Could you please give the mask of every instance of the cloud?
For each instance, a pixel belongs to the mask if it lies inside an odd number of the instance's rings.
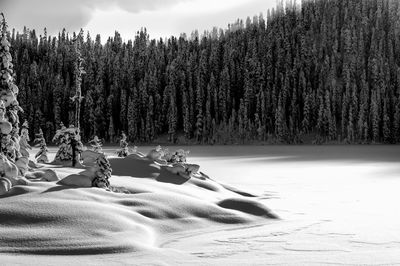
[[[175,5],[176,4],[182,2],[188,2],[191,0],[114,0],[115,4],[118,6],[122,9],[128,12],[137,13],[143,11],[155,10],[166,7]],[[111,2],[113,1],[108,1]]]
[[[46,27],[49,33],[57,34],[63,27],[70,31],[76,31],[88,24],[96,10],[106,10],[121,9],[130,13],[138,13],[142,11],[155,10],[174,5],[178,3],[191,0],[100,0],[13,0],[0,0],[1,5],[0,9],[5,15],[11,28],[15,28],[20,30],[25,26],[34,29],[41,30]]]
[[[178,36],[184,32],[189,36],[192,31],[196,29],[201,33],[205,30],[212,30],[213,26],[224,28],[230,23],[235,22],[237,18],[244,19],[248,16],[258,15],[262,11],[265,15],[267,10],[275,6],[277,0],[0,0],[0,11],[4,12],[10,28],[15,28],[20,31],[25,26],[31,29],[35,29],[42,35],[42,30],[46,27],[49,34],[53,35],[57,34],[64,28],[69,32],[78,32],[82,27],[85,31],[89,30],[92,36],[100,32],[103,42],[117,30],[125,40],[133,38],[135,34],[140,28],[145,27],[152,38],[163,38],[173,35]]]
[[[251,18],[261,12],[266,16],[267,10],[273,8],[276,4],[275,0],[192,0],[189,2],[182,2],[168,8],[140,12],[133,15],[130,13],[120,10],[116,10],[112,12],[97,10],[93,16],[92,20],[86,25],[85,30],[89,30],[93,37],[98,33],[101,35],[103,43],[110,36],[114,36],[115,29],[119,32],[124,40],[132,39],[140,28],[145,27],[151,38],[162,38],[172,36],[180,36],[181,33],[186,33],[188,37],[196,28],[200,34],[206,30],[211,31],[215,27],[226,29],[229,23],[234,23],[238,19],[246,20],[247,16]]]
[[[199,33],[203,33],[203,31],[211,31],[215,27],[224,29],[228,28],[228,24],[235,23],[237,19],[241,19],[245,22],[247,17],[253,18],[253,16],[259,16],[262,12],[266,21],[267,10],[275,7],[275,1],[259,0],[252,0],[242,1],[236,0],[236,5],[228,5],[223,9],[216,11],[208,11],[206,15],[199,12],[192,14],[181,15],[179,21],[175,21],[174,27],[180,32],[184,32],[189,34],[195,29],[199,30]],[[202,0],[202,2],[210,2],[209,5],[214,0]]]

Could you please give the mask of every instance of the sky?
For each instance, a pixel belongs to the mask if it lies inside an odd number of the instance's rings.
[[[249,17],[263,13],[266,18],[267,10],[276,7],[276,0],[0,0],[0,11],[5,14],[9,27],[21,32],[24,26],[37,31],[37,35],[43,34],[43,30],[46,26],[49,35],[55,35],[64,28],[69,32],[78,32],[82,27],[85,32],[89,31],[93,39],[96,34],[101,34],[103,43],[110,36],[114,36],[115,29],[119,32],[124,40],[132,39],[137,31],[145,27],[151,38],[163,38],[172,36],[180,36],[182,32],[190,36],[191,32],[196,29],[201,33],[205,30],[211,31],[214,26],[225,29],[229,23],[235,22],[238,18],[244,20]]]

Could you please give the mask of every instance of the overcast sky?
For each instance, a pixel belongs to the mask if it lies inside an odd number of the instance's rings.
[[[178,36],[182,33],[189,35],[195,28],[201,33],[205,30],[210,30],[215,26],[226,29],[229,23],[234,22],[237,18],[244,19],[248,16],[258,15],[262,12],[266,16],[267,10],[276,6],[276,0],[0,0],[0,10],[5,14],[9,27],[21,31],[25,25],[31,29],[36,29],[38,35],[43,34],[43,28],[47,28],[48,34],[55,35],[64,28],[69,32],[77,31],[81,28],[90,32],[93,38],[99,32],[102,37],[102,41],[106,40],[108,36],[113,36],[116,29],[124,40],[132,39],[136,32],[142,27],[146,27],[151,38],[168,37],[172,35]]]

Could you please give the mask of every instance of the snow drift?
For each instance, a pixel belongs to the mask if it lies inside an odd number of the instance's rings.
[[[90,187],[90,170],[67,168],[52,168],[58,174],[51,179],[40,178],[25,185],[14,186],[6,195],[0,197],[0,253],[17,253],[63,255],[99,254],[131,252],[138,250],[158,249],[161,240],[169,233],[207,227],[219,223],[227,224],[256,222],[261,219],[277,217],[266,207],[249,194],[220,184],[212,179],[188,178],[175,174],[169,170],[167,166],[161,166],[148,159],[135,156],[129,156],[125,158],[109,158],[114,173],[110,182],[118,193]],[[49,175],[49,170],[40,170],[45,174]],[[50,179],[54,182],[44,182]]]

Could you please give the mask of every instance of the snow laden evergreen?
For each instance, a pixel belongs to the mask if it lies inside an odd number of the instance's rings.
[[[83,30],[81,30],[77,38],[73,40],[74,45],[75,57],[74,67],[75,75],[75,95],[71,99],[75,104],[75,111],[74,120],[76,127],[70,126],[71,130],[70,135],[70,145],[72,152],[72,166],[74,167],[78,164],[80,164],[80,157],[83,150],[83,145],[81,141],[80,132],[80,113],[82,98],[83,100],[81,89],[82,80],[82,76],[85,72],[83,66],[82,67],[83,60],[80,49],[81,49],[82,40],[83,36]]]
[[[10,44],[7,38],[7,24],[2,13],[0,49],[0,57],[1,61],[0,68],[0,99],[2,100],[1,107],[2,115],[1,113],[2,121],[2,153],[7,156],[8,159],[14,162],[18,159],[19,152],[16,148],[15,144],[19,138],[18,134],[19,126],[18,127],[19,121],[18,112],[21,110],[17,101],[17,97],[19,90],[14,81],[14,75],[12,59],[10,52]]]
[[[120,148],[117,152],[118,157],[125,157],[129,155],[129,149],[128,145],[129,145],[127,141],[127,137],[125,133],[122,133],[121,135],[120,144]]]
[[[109,178],[111,177],[112,169],[110,163],[103,152],[101,155],[96,159],[96,163],[97,169],[95,173],[95,177],[92,182],[92,186],[95,187],[103,188],[108,190],[110,189],[110,185]]]
[[[31,149],[31,146],[28,144],[30,140],[29,135],[29,126],[27,120],[25,120],[21,128],[19,146],[20,144],[20,152],[22,156],[24,156],[29,157],[29,153],[28,149]]]
[[[61,123],[61,129],[57,130],[56,134],[53,138],[53,142],[59,146],[59,149],[56,154],[55,159],[53,163],[58,164],[69,166],[75,166],[80,165],[80,155],[83,150],[83,145],[80,139],[79,129],[72,125],[67,128]]]
[[[109,180],[112,171],[110,163],[102,150],[102,143],[97,136],[94,136],[92,140],[89,141],[90,146],[91,144],[92,150],[90,151],[88,150],[83,152],[84,164],[86,160],[90,164],[94,158],[94,165],[96,170],[94,173],[94,177],[92,181],[92,186],[107,189],[105,190],[110,190],[110,184]]]
[[[172,172],[180,175],[187,178],[194,177],[203,179],[207,178],[199,171],[200,166],[196,164],[191,164],[187,163],[187,157],[190,151],[185,151],[181,149],[176,150],[174,153],[170,152],[168,148],[163,148],[159,145],[152,150],[145,156],[149,159],[153,160],[160,165],[169,166],[167,169]]]
[[[102,151],[102,144],[101,140],[99,140],[98,136],[94,136],[92,140],[89,141],[89,143],[91,146],[93,151],[96,152],[101,153]]]
[[[49,162],[47,154],[48,153],[48,149],[46,143],[42,129],[40,127],[38,135],[37,133],[34,141],[35,145],[35,147],[39,147],[39,150],[35,156],[37,162],[40,163],[47,163]]]
[[[0,54],[0,130],[1,136],[0,159],[0,170],[1,174],[0,179],[0,194],[7,192],[11,187],[13,185],[17,183],[19,176],[24,175],[27,169],[28,161],[28,157],[21,155],[19,144],[19,121],[18,112],[22,110],[19,106],[17,99],[19,88],[15,85],[12,58],[10,51],[10,43],[7,37],[7,24],[3,14],[1,13],[2,18],[1,23]]]
[[[68,142],[67,138],[68,136],[64,133],[66,129],[65,125],[61,122],[60,127],[61,128],[57,130],[52,140],[52,142],[56,144],[59,148],[57,152],[55,157],[55,161],[65,161],[73,159],[69,157],[68,152],[68,147],[67,142]]]
[[[75,109],[74,120],[75,124],[78,129],[80,128],[80,113],[82,98],[83,100],[81,88],[82,80],[82,75],[86,73],[84,70],[83,65],[82,65],[84,60],[83,60],[80,49],[81,49],[83,31],[81,30],[78,36],[73,41],[74,45],[75,57],[74,67],[75,81],[75,94],[71,99],[75,105]]]
[[[196,164],[191,164],[187,163],[187,157],[190,151],[186,151],[182,149],[179,149],[172,153],[167,149],[165,151],[164,149],[164,154],[163,159],[165,159],[167,163],[175,169],[176,172],[180,174],[189,177],[192,175],[197,175],[199,170],[200,166]]]
[[[130,142],[149,143],[158,140],[190,144],[196,142],[201,144],[268,143],[311,143],[315,139],[330,143],[400,143],[400,33],[398,24],[400,20],[400,1],[378,0],[363,1],[323,0],[316,1],[302,0],[300,5],[287,4],[280,0],[277,8],[267,14],[233,22],[225,29],[214,29],[201,35],[195,32],[190,38],[172,36],[164,41],[151,39],[145,29],[138,32],[133,39],[124,41],[118,32],[111,38],[102,41],[100,34],[94,38],[88,34],[82,44],[81,51],[87,73],[82,81],[82,108],[86,121],[80,125],[84,140],[96,135],[108,142],[119,132],[125,131]],[[31,93],[21,89],[20,104],[30,114],[29,121],[31,127],[38,128],[43,120],[57,126],[62,121],[78,125],[66,111],[71,109],[71,102],[65,100],[66,96],[73,96],[75,89],[74,74],[75,54],[70,37],[65,30],[55,36],[39,37],[34,29],[14,34],[12,40],[16,57],[20,88],[30,88]],[[54,116],[45,116],[46,110],[54,110]],[[45,130],[54,131],[53,126]]]
[[[16,163],[20,171],[23,175],[28,171],[29,155],[30,155],[28,151],[32,149],[28,142],[30,141],[29,134],[29,126],[27,121],[25,120],[21,128],[19,144],[19,149],[21,156],[21,157]]]
[[[75,95],[71,99],[75,106],[74,120],[76,127],[72,125],[68,128],[61,127],[60,131],[58,131],[53,139],[59,143],[59,149],[56,155],[55,161],[56,163],[60,162],[64,165],[69,165],[70,163],[73,167],[81,165],[81,153],[83,150],[83,145],[81,141],[80,132],[80,111],[82,99],[83,99],[81,91],[82,76],[85,72],[82,65],[83,61],[80,50],[81,46],[83,30],[82,29],[78,36],[73,40],[75,55],[74,70],[75,68]]]

